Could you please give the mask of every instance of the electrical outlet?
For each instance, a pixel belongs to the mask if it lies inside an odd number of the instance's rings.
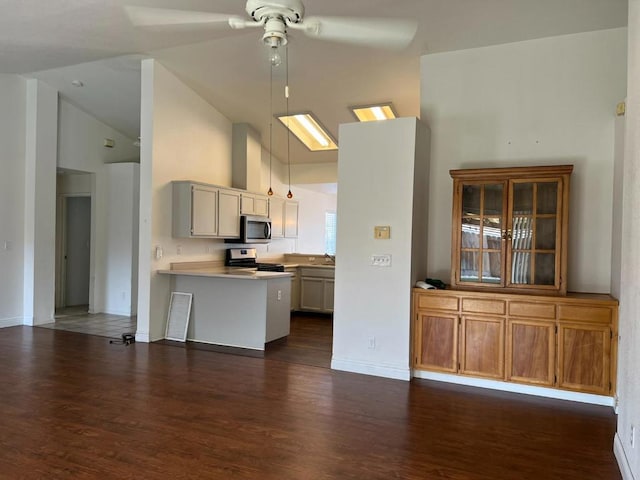
[[[181,255],[182,253],[182,245],[177,245],[176,250],[177,255]]]
[[[375,349],[376,347],[376,340],[375,336],[372,336],[368,338],[368,348],[371,349]]]
[[[277,299],[279,302],[282,298],[282,292],[283,291],[279,290],[277,292]]]
[[[632,448],[635,448],[635,426],[633,425],[631,425],[630,432],[630,443]]]

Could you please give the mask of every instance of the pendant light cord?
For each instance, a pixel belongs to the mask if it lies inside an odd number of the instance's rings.
[[[290,119],[289,118],[289,62],[288,43],[285,48],[286,60],[286,84],[285,88],[286,106],[287,123],[289,124]],[[290,143],[290,135],[291,131],[290,128],[287,128],[287,153],[288,175],[288,182],[289,188],[287,196],[289,198],[293,197],[291,190],[291,184]]]
[[[269,186],[268,195],[273,195],[272,184],[272,159],[273,137],[273,97],[273,65],[270,61],[270,98],[269,121]]]

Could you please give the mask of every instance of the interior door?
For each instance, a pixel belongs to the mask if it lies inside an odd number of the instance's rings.
[[[89,305],[90,253],[91,202],[91,197],[66,197],[66,206],[65,257],[66,266],[65,271],[65,306]]]

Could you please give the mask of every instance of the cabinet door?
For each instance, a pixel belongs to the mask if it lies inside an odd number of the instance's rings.
[[[453,285],[478,286],[504,286],[504,263],[506,243],[502,237],[507,213],[507,181],[483,182],[460,182],[455,182],[454,205],[453,256],[452,281]]]
[[[272,223],[272,238],[283,238],[285,233],[284,229],[285,225],[284,220],[284,200],[280,198],[275,197],[271,197],[269,200],[269,217]]]
[[[453,315],[420,311],[417,317],[415,351],[415,367],[438,371],[454,373],[458,372],[458,334],[459,316]]]
[[[551,321],[524,320],[509,320],[507,324],[506,377],[508,381],[544,386],[553,386],[555,373],[555,323]]]
[[[302,310],[315,311],[324,311],[324,284],[325,280],[321,278],[317,278],[301,277],[301,297],[300,306]]]
[[[460,373],[470,375],[500,379],[504,379],[504,352],[505,342],[504,338],[505,326],[505,319],[500,317],[488,317],[484,318],[463,316],[461,324],[460,351]]]
[[[191,189],[191,236],[218,236],[218,189],[195,185]]]
[[[324,310],[327,312],[333,312],[334,308],[334,280],[324,280]]]
[[[610,366],[611,330],[609,326],[565,323],[561,322],[559,326],[558,337],[558,387],[572,390],[606,395],[610,393]]]
[[[253,215],[255,212],[255,196],[251,194],[243,193],[241,195],[241,205],[240,210],[241,214],[246,215]]]
[[[509,191],[509,222],[507,226],[507,237],[510,241],[507,257],[507,286],[514,288],[528,288],[533,285],[541,289],[558,290],[560,286],[561,234],[563,229],[561,209],[563,196],[562,179],[557,179],[511,180]]]
[[[285,201],[285,238],[298,238],[298,203],[291,201]]]
[[[268,216],[269,213],[268,208],[268,197],[260,195],[255,195],[254,204],[254,214],[261,216]]]
[[[218,236],[228,238],[238,238],[240,234],[240,193],[235,191],[221,189],[219,192],[219,213]]]
[[[300,309],[300,279],[297,273],[297,268],[287,268],[286,271],[293,274],[291,278],[291,311],[296,311]]]

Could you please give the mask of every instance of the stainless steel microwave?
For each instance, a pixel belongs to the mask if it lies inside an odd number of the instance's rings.
[[[240,241],[247,244],[256,243],[269,243],[271,239],[271,219],[263,216],[243,215],[240,218]]]

